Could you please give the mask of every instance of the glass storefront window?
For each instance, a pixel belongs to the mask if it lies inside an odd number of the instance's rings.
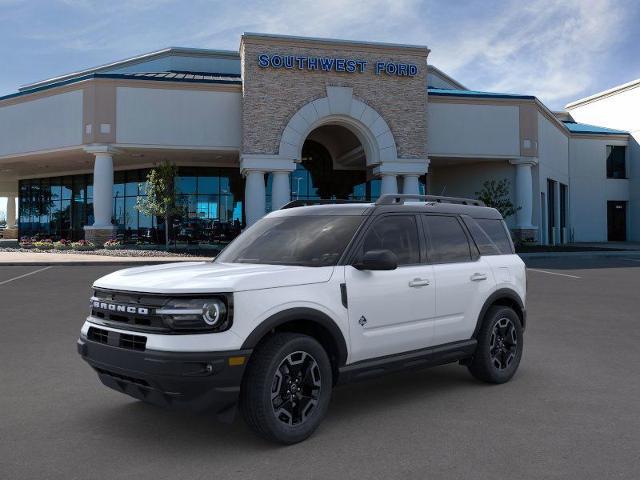
[[[184,209],[184,214],[172,219],[170,233],[172,244],[225,244],[239,234],[243,225],[244,182],[237,168],[194,168],[179,168],[179,175],[176,179],[176,187],[181,193],[178,204]],[[20,181],[20,208],[19,227],[21,236],[38,236],[55,240],[62,238],[76,240],[84,237],[83,226],[93,224],[93,175],[75,175],[71,176]],[[113,203],[113,223],[116,227],[116,238],[128,244],[164,244],[163,220],[140,213],[136,208],[139,197],[145,195],[145,181],[149,170],[129,170],[114,172]]]

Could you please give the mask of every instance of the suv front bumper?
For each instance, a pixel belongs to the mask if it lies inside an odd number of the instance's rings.
[[[94,368],[103,384],[122,393],[159,406],[202,412],[207,411],[222,413],[235,405],[238,399],[242,377],[252,350],[204,352],[188,352],[140,351],[126,349],[93,341],[81,336],[77,343],[78,352],[89,365]]]

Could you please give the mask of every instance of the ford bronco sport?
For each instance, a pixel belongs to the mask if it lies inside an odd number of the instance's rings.
[[[107,386],[152,404],[212,411],[230,420],[238,403],[246,421],[255,432],[270,440],[287,444],[301,441],[311,435],[326,414],[334,385],[388,372],[460,361],[474,377],[485,382],[504,383],[514,375],[522,357],[526,282],[524,264],[514,252],[509,232],[499,212],[474,200],[430,196],[384,195],[376,203],[334,203],[302,206],[305,202],[293,202],[263,218],[228,245],[214,261],[179,263],[125,269],[96,280],[88,318],[82,328],[77,350]]]

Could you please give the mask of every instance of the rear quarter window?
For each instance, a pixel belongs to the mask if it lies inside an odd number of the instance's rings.
[[[481,255],[488,255],[513,254],[514,250],[512,242],[506,226],[503,220],[499,219],[474,219],[467,217],[465,221],[479,250]]]

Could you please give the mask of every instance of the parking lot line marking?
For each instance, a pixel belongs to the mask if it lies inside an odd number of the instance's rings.
[[[623,258],[623,260],[633,261],[636,262],[640,262],[640,259],[630,258]]]
[[[529,268],[528,270],[541,273],[545,273],[547,274],[561,276],[579,279],[580,278],[582,277],[574,275],[560,273],[543,270]]]
[[[22,278],[41,272],[49,269],[53,267],[52,266],[48,266],[22,275],[0,282],[0,286]]]

